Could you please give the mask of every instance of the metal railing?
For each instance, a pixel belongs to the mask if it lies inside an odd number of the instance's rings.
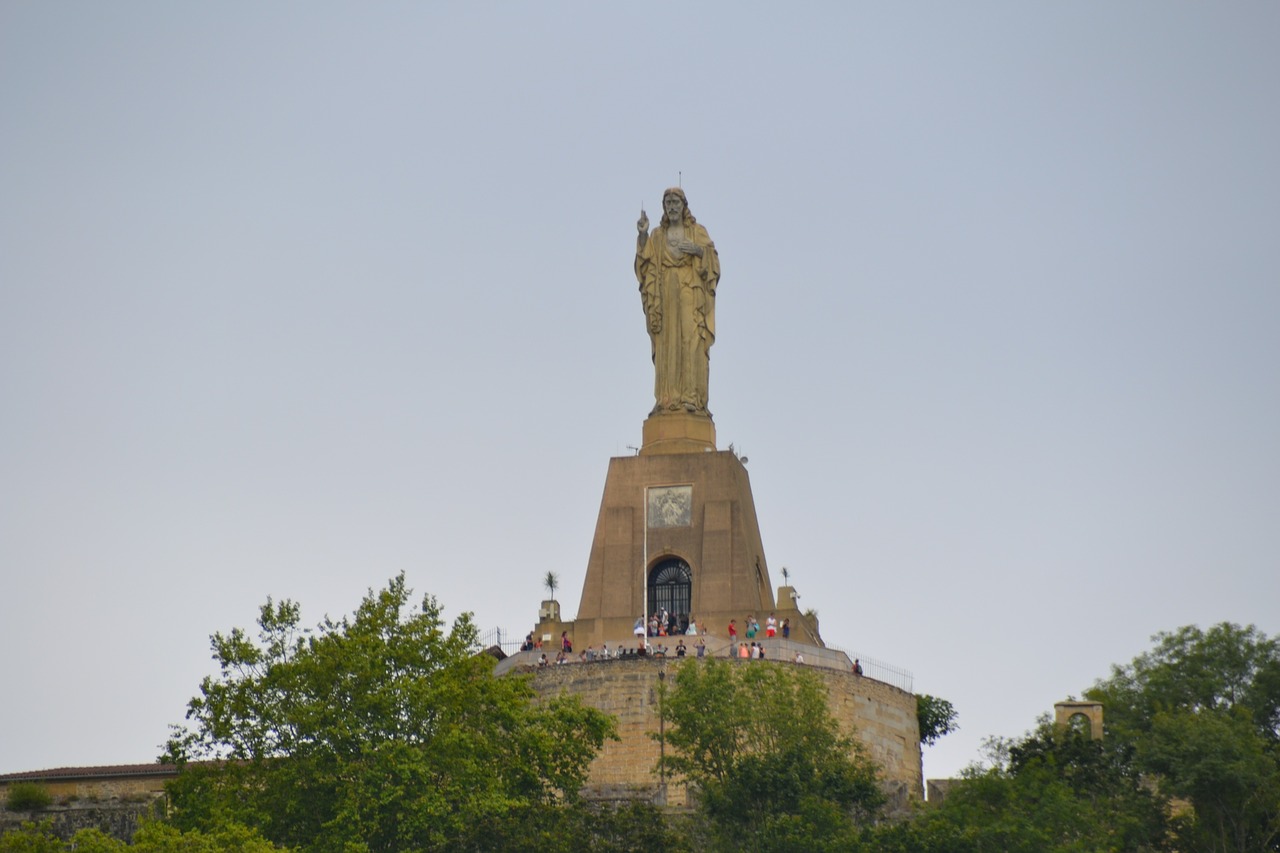
[[[518,639],[513,639],[511,633],[500,628],[492,628],[478,633],[478,644],[480,649],[487,649],[497,645],[507,656],[518,652],[522,641]]]
[[[864,676],[892,685],[912,694],[914,677],[912,673],[905,669],[871,657],[833,645],[828,644],[826,648],[842,652],[848,656],[851,661],[856,660],[861,664]]]
[[[857,652],[850,651],[839,646],[827,644],[824,649],[846,655],[850,662],[858,660],[863,670],[863,676],[891,685],[909,693],[913,693],[914,676],[909,670]],[[482,631],[478,636],[479,648],[485,649],[495,646],[500,647],[504,653],[510,656],[520,652],[521,639],[513,639],[511,632],[498,628]],[[708,655],[723,655],[723,645],[708,635],[709,645],[715,644],[716,650],[708,649]],[[830,667],[837,664],[834,660],[828,662],[813,660],[811,663]],[[571,657],[571,662],[578,662],[578,656]],[[689,653],[690,658],[695,655],[691,646]]]

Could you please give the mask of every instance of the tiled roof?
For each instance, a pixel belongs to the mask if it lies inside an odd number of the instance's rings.
[[[4,774],[0,774],[0,783],[20,781],[50,781],[95,778],[108,778],[162,776],[175,776],[179,768],[172,764],[151,763],[146,764],[81,767],[69,767]]]

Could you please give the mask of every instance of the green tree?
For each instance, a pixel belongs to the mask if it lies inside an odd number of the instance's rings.
[[[36,782],[17,782],[10,785],[8,789],[8,795],[5,806],[9,811],[36,811],[46,809],[54,800],[47,786]]]
[[[953,705],[947,700],[921,693],[917,697],[917,716],[920,735],[920,743],[925,746],[933,745],[943,736],[959,729],[957,721],[958,714]]]
[[[1194,625],[1154,635],[1155,648],[1124,665],[1113,666],[1110,678],[1097,682],[1086,694],[1087,698],[1105,703],[1107,733],[1133,739],[1151,731],[1157,712],[1180,709],[1190,712],[1228,712],[1238,708],[1247,713],[1258,734],[1270,742],[1280,741],[1280,643],[1252,626],[1243,627],[1223,622],[1205,631]]]
[[[63,841],[54,833],[50,820],[39,824],[27,823],[17,830],[0,835],[0,853],[137,853],[271,853],[282,849],[269,843],[254,831],[242,826],[228,825],[207,833],[194,830],[186,832],[155,822],[146,822],[135,832],[132,846],[97,829],[84,829],[75,833],[69,841]]]
[[[52,821],[24,822],[16,829],[0,833],[0,853],[64,853],[67,849],[66,844],[52,832]]]
[[[1192,626],[1154,636],[1154,649],[1120,666],[1085,694],[1105,706],[1106,734],[1100,742],[1071,727],[1059,729],[1043,718],[1034,732],[1020,738],[990,741],[991,767],[971,769],[948,793],[942,805],[925,808],[910,822],[864,830],[863,849],[896,853],[977,853],[983,851],[1245,851],[1280,850],[1280,645],[1255,628],[1223,623],[1205,630]]]
[[[120,848],[120,853],[269,853],[283,849],[265,840],[257,831],[238,824],[223,824],[206,833],[194,830],[183,832],[175,827],[156,822],[145,822],[135,834],[131,846]],[[79,845],[80,833],[72,841],[77,842],[76,853],[83,853]],[[110,848],[103,848],[103,853],[111,853]]]
[[[768,661],[745,665],[711,660],[686,662],[676,673],[674,690],[664,694],[660,713],[668,727],[665,736],[666,756],[660,763],[662,772],[680,775],[695,786],[712,843],[723,850],[829,850],[851,838],[856,817],[874,815],[884,800],[874,766],[858,741],[843,731],[828,709],[826,689],[815,674]]]
[[[1185,849],[1228,851],[1280,850],[1280,644],[1255,628],[1222,623],[1203,630],[1193,625],[1153,637],[1155,647],[1126,665],[1114,667],[1110,678],[1098,682],[1085,696],[1105,704],[1107,736],[1131,746],[1137,766],[1157,780],[1162,791],[1190,803],[1192,809],[1178,820],[1178,838]]]
[[[336,622],[326,618],[313,632],[300,627],[300,610],[293,601],[267,602],[260,610],[256,642],[242,629],[212,636],[212,648],[221,673],[205,679],[187,711],[188,726],[175,728],[165,758],[183,763],[196,758],[212,762],[188,766],[169,787],[178,828],[207,830],[231,823],[254,827],[273,843],[311,851],[366,850],[373,851],[490,849],[483,832],[510,817],[517,820],[531,808],[575,802],[591,761],[606,738],[615,736],[613,719],[568,697],[535,706],[531,687],[521,677],[492,677],[492,658],[477,653],[477,635],[468,613],[445,629],[437,602],[428,595],[414,608],[402,574],[378,592],[370,591],[353,615]]]
[[[950,790],[941,806],[930,805],[907,823],[870,828],[864,832],[862,849],[884,853],[1093,853],[1097,851],[1156,851],[1168,849],[1164,802],[1144,786],[1127,753],[1071,728],[1058,729],[1042,718],[1035,731],[1019,739],[996,739],[988,743],[992,766],[971,769]]]
[[[509,853],[580,853],[585,849],[596,853],[630,853],[637,850],[652,850],[664,853],[691,853],[692,849],[685,838],[670,824],[669,817],[649,803],[630,803],[611,805],[578,802],[559,805],[555,808],[533,807],[509,813],[484,825],[475,835],[483,841],[476,849]]]

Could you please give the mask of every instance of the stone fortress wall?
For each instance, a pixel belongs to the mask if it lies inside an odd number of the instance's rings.
[[[177,775],[177,767],[154,763],[143,765],[124,765],[93,767],[63,768],[0,775],[0,834],[17,829],[25,822],[49,821],[57,837],[68,839],[79,829],[97,828],[120,840],[130,840],[143,818],[152,818],[163,812],[165,800],[164,784]],[[8,797],[11,786],[21,783],[35,783],[44,788],[54,800],[48,807],[34,811],[11,811],[8,807]]]
[[[563,693],[579,696],[585,704],[615,716],[621,741],[607,741],[591,767],[584,795],[597,800],[643,799],[675,807],[689,805],[688,791],[680,784],[662,785],[654,769],[660,753],[658,707],[660,672],[670,681],[681,666],[699,665],[696,658],[637,657],[535,668],[521,663],[530,659],[522,654],[503,667],[503,671],[529,673],[534,690],[543,701]],[[780,661],[737,661],[738,666],[804,666],[821,678],[828,688],[830,710],[845,730],[854,730],[880,768],[892,811],[921,796],[923,783],[915,696],[905,690],[845,670]]]
[[[57,803],[76,803],[91,804],[111,801],[146,802],[163,797],[165,783],[177,775],[177,767],[166,764],[152,764],[65,768],[14,773],[0,775],[0,808],[7,807],[9,787],[17,783],[30,782],[40,784]]]

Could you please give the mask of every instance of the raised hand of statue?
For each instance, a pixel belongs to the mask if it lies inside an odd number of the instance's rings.
[[[637,228],[639,236],[647,236],[649,229],[649,221],[646,213],[642,207],[641,216],[637,223]]]

